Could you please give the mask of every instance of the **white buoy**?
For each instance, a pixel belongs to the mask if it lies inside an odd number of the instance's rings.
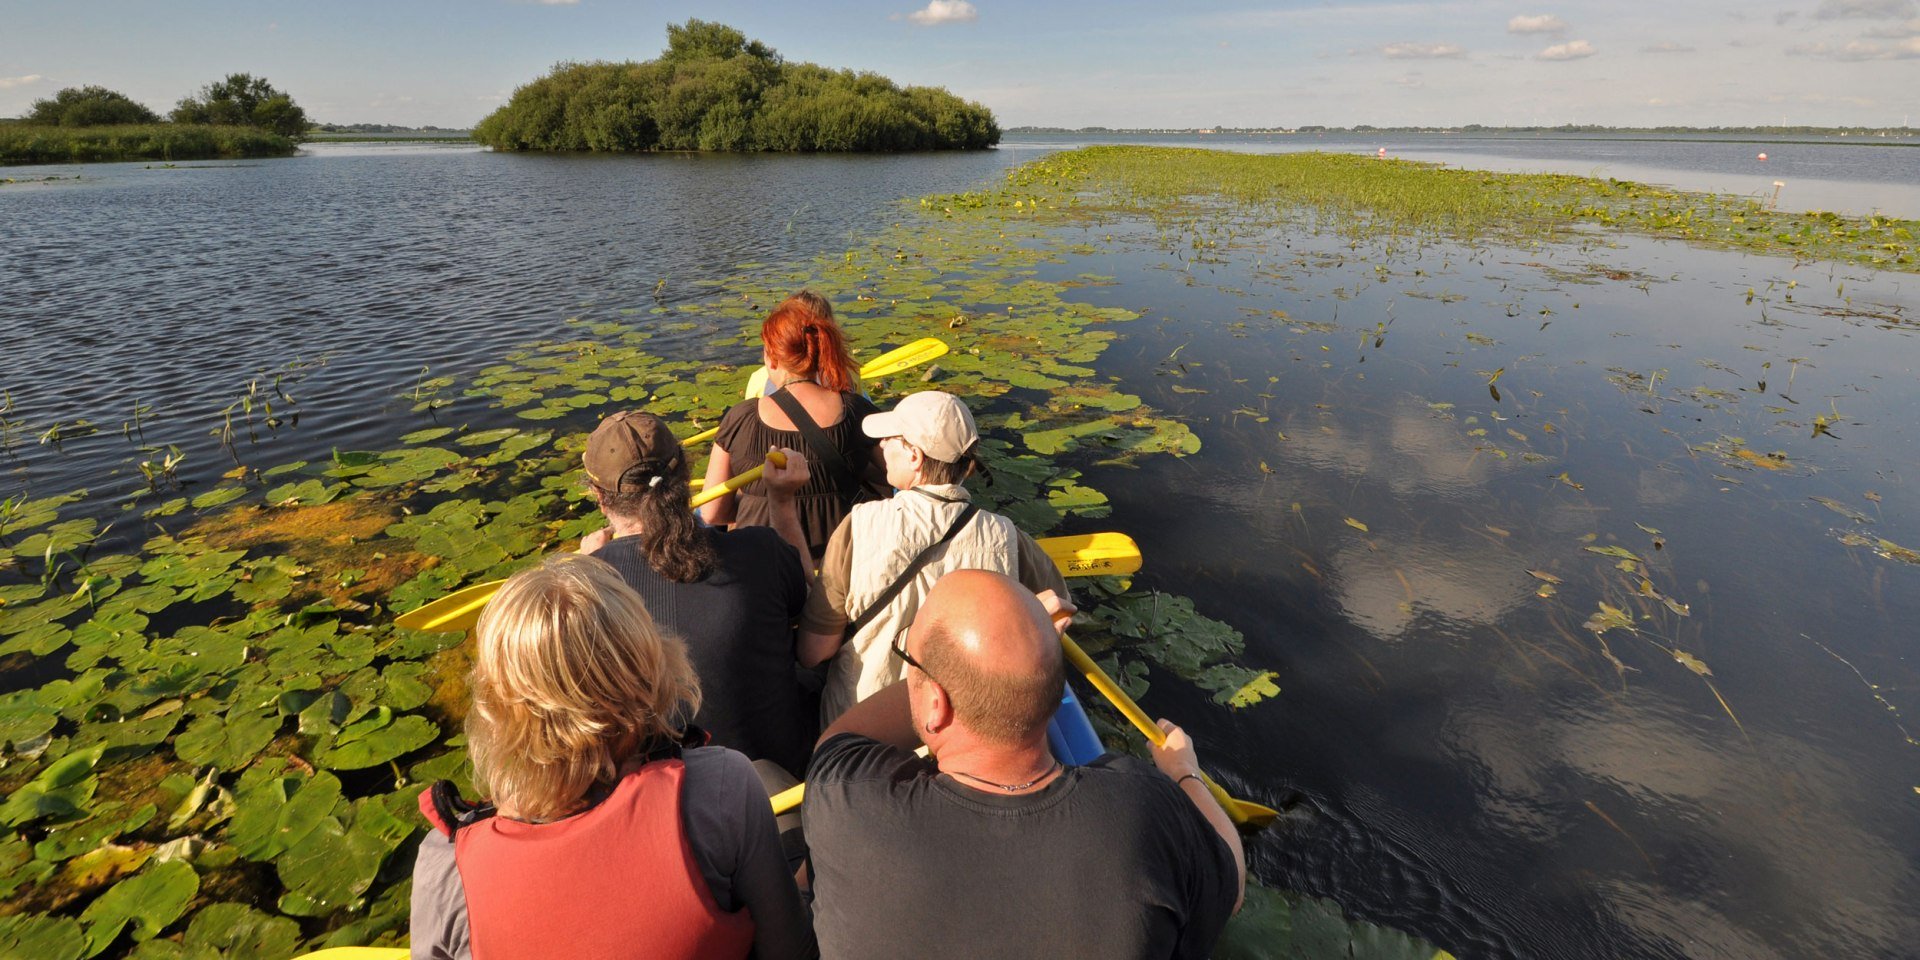
[[[1766,153],[1762,152],[1757,155],[1757,160],[1762,162],[1767,161],[1768,158]]]
[[[1377,154],[1378,157],[1383,159],[1387,157],[1387,152],[1386,148],[1382,147],[1378,149]]]

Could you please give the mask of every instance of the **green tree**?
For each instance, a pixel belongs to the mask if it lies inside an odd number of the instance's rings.
[[[203,88],[197,97],[183,98],[170,115],[175,122],[251,126],[296,139],[305,135],[309,125],[305,112],[290,97],[274,88],[265,78],[237,72]]]
[[[35,101],[27,118],[32,123],[71,127],[154,123],[160,119],[155,112],[120,93],[98,86],[90,85],[83,87],[72,87],[61,90],[52,97]]]
[[[989,110],[937,88],[900,87],[884,76],[785,61],[775,50],[731,27],[695,19],[667,27],[668,47],[657,60],[640,63],[560,63],[550,73],[517,89],[509,102],[479,122],[473,138],[502,150],[589,151],[683,150],[738,151],[900,150],[982,148],[998,143],[999,130]]]

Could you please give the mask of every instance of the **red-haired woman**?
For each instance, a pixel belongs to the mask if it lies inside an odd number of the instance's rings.
[[[864,476],[875,465],[874,442],[860,431],[861,420],[878,409],[858,392],[857,369],[826,299],[804,290],[777,305],[762,324],[763,354],[771,395],[741,401],[722,418],[705,479],[709,488],[759,464],[772,446],[807,451],[814,477],[796,496],[800,519],[815,561],[824,553],[828,538],[866,488]],[[710,502],[702,510],[707,523],[770,527],[773,518],[763,481],[757,481],[736,493]]]

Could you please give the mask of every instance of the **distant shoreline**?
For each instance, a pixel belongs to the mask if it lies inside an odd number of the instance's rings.
[[[1019,126],[1004,129],[1007,134],[1242,136],[1277,136],[1307,138],[1400,135],[1448,136],[1464,139],[1508,140],[1555,140],[1664,141],[1680,138],[1701,138],[1724,142],[1783,143],[1782,137],[1819,137],[1821,143],[1837,142],[1889,146],[1920,146],[1920,129],[1908,127],[1863,128],[1857,127],[1680,127],[1642,128],[1620,127],[1492,127],[1473,125],[1462,127],[1360,127],[1239,128],[1136,128]],[[1909,139],[1915,143],[1874,143],[1892,138]]]

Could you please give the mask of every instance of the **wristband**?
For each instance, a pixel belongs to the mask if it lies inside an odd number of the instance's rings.
[[[1204,782],[1199,774],[1190,773],[1175,779],[1176,787],[1185,781],[1190,779],[1197,782],[1201,782],[1204,787]]]

